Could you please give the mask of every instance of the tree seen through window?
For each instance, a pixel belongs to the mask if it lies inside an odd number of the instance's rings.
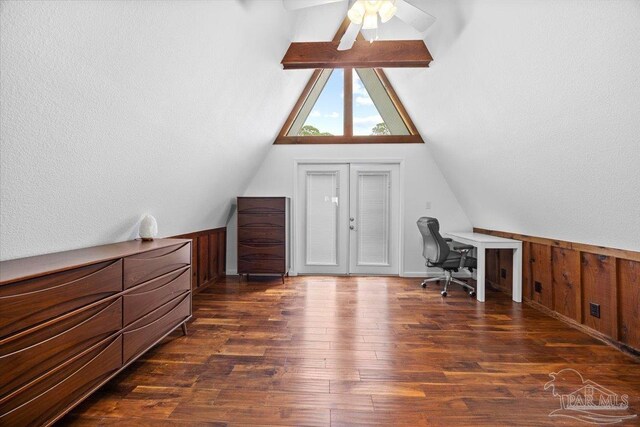
[[[288,143],[298,143],[313,142],[317,143],[368,142],[367,137],[371,137],[371,143],[377,137],[385,138],[377,142],[397,142],[391,136],[398,136],[398,142],[422,142],[386,77],[383,71],[378,69],[340,69],[322,69],[316,70],[279,136],[277,142]],[[334,135],[337,140],[330,140]]]

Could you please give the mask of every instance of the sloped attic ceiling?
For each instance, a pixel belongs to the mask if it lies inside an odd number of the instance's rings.
[[[429,69],[390,69],[386,72],[473,226],[640,251],[640,55],[640,6],[633,0],[611,2],[535,0],[515,2],[507,0],[478,1],[450,0],[409,0],[421,4],[439,20],[424,34],[420,34],[407,25],[395,19],[379,28],[380,39],[409,39],[424,38],[435,59]],[[296,38],[302,40],[330,39],[334,27],[323,27],[328,22],[340,22],[345,6],[337,4],[311,8],[296,18]]]
[[[140,213],[150,212],[158,218],[162,236],[225,225],[231,198],[242,193],[311,73],[282,71],[278,64],[290,41],[330,39],[342,18],[341,5],[330,5],[288,14],[278,1],[219,0],[210,2],[2,2],[0,14],[0,260],[133,238]],[[425,36],[435,60],[429,70],[387,70],[390,79],[471,220],[475,226],[640,250],[639,150],[640,68],[639,6],[634,0],[612,2],[533,0],[513,3],[507,0],[428,0],[428,10],[439,19]],[[380,38],[412,38],[423,37],[395,19],[381,27]]]
[[[0,9],[1,99],[0,260],[136,238],[138,219],[147,212],[157,216],[161,237],[226,225],[231,199],[241,193],[273,141],[291,105],[310,74],[285,75],[278,63],[290,43],[293,20],[279,1],[131,2],[31,2],[25,1],[3,2]]]
[[[435,59],[429,70],[388,70],[389,77],[474,226],[632,250],[640,250],[640,48],[640,3],[632,0],[609,2],[580,1],[562,2],[551,0],[521,1],[496,0],[452,3],[454,15],[446,17],[434,11],[439,20],[427,34],[427,43]]]

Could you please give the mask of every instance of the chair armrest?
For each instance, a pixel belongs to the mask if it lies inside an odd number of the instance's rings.
[[[475,247],[472,245],[467,245],[457,244],[452,247],[456,250],[467,250],[467,251],[472,249]]]
[[[460,263],[459,264],[459,268],[464,268],[465,262],[466,262],[466,258],[468,254],[474,247],[473,245],[467,245],[456,242],[454,242],[453,246],[454,250],[455,250],[461,253]]]

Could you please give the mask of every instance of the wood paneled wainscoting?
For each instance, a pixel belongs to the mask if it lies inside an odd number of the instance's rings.
[[[640,252],[610,248],[499,231],[475,228],[475,232],[523,241],[523,299],[534,307],[579,327],[589,333],[633,354],[640,355]],[[511,280],[512,258],[511,251],[486,250],[486,279],[493,287],[511,293]]]
[[[198,292],[216,282],[226,274],[226,227],[220,227],[222,228],[210,229],[174,236],[174,238],[192,239],[192,258],[191,262],[192,276],[192,291]]]

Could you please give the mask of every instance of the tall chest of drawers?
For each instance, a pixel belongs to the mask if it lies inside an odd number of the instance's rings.
[[[282,197],[237,197],[238,216],[238,250],[237,254],[238,264],[238,274],[243,275],[257,274],[272,275],[281,275],[284,284],[284,277],[290,269],[290,255],[289,251],[290,229],[290,198]]]
[[[133,241],[4,262],[0,263],[0,425],[50,425],[180,325],[186,334],[186,322],[191,316],[191,241],[180,239],[160,239],[151,242]]]

